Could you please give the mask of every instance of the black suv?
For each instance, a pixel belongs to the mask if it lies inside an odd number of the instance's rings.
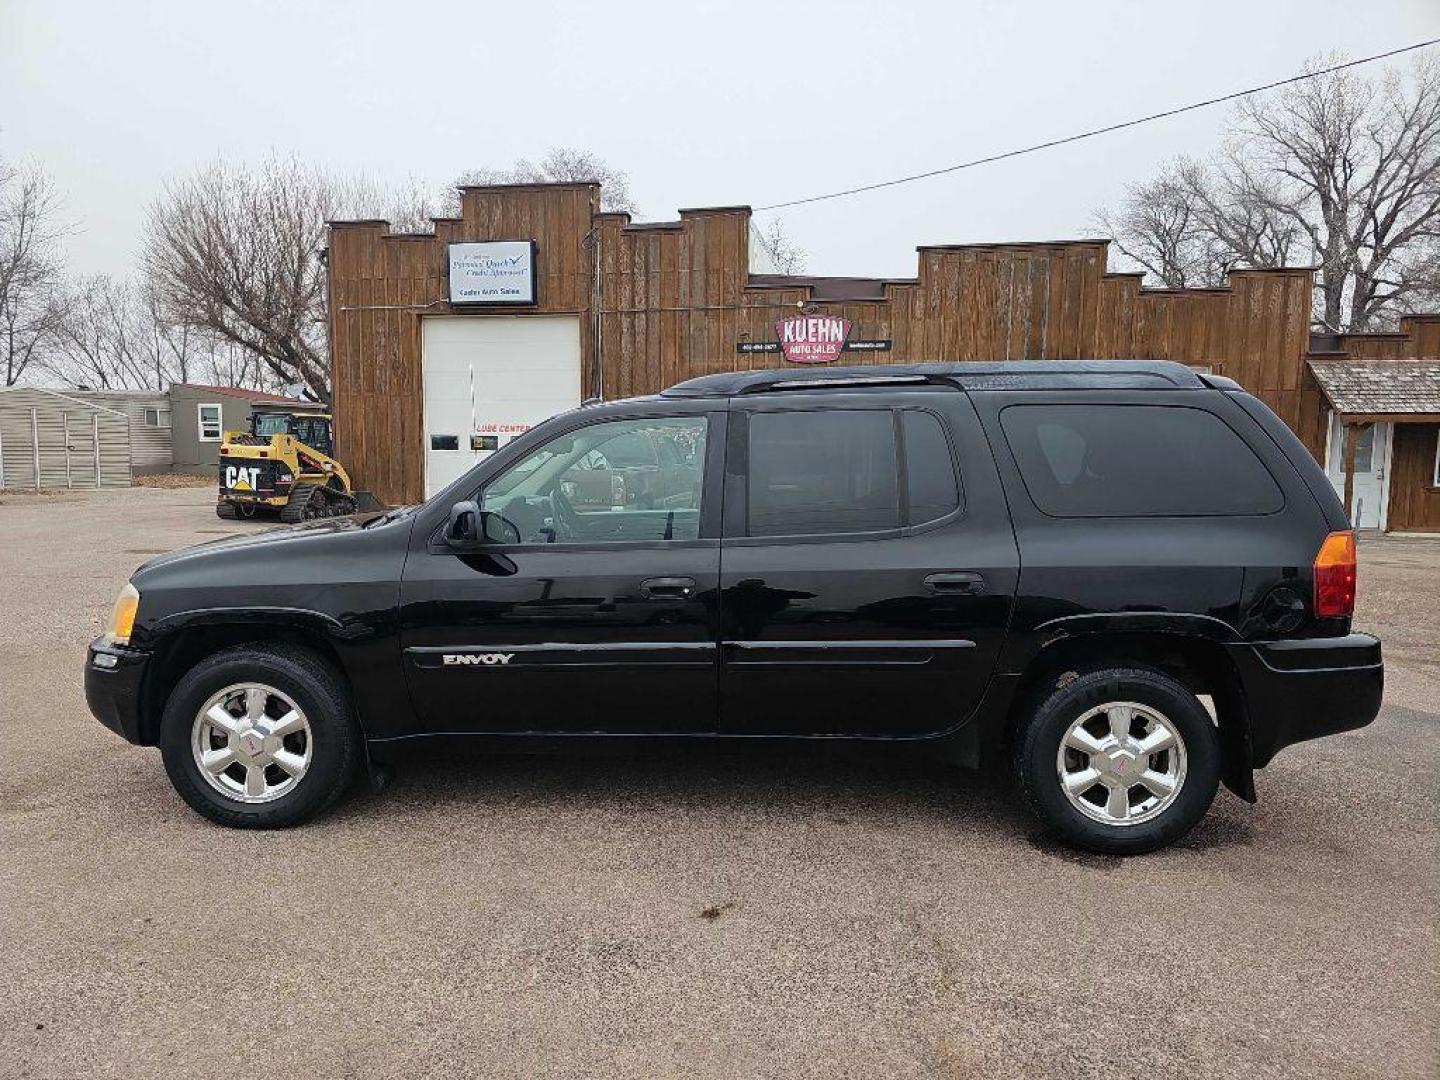
[[[1253,802],[1252,772],[1287,744],[1369,724],[1379,709],[1384,677],[1378,640],[1352,631],[1356,537],[1324,473],[1284,423],[1234,383],[1171,363],[1110,361],[898,366],[710,375],[644,398],[581,407],[542,423],[421,506],[226,539],[149,561],[122,591],[110,633],[91,644],[85,667],[87,700],[98,719],[134,743],[160,746],[173,785],[198,812],[229,826],[292,826],[331,805],[358,772],[382,777],[397,748],[421,739],[605,736],[695,736],[906,741],[973,768],[1013,768],[1034,811],[1068,842],[1094,850],[1132,854],[1174,841],[1202,818],[1220,783]],[[695,478],[662,503],[571,499],[606,444],[639,436],[684,447]]]

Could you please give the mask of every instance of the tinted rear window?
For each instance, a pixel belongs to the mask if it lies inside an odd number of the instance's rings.
[[[932,413],[907,410],[902,415],[906,462],[909,524],[921,524],[941,518],[955,510],[959,503],[956,475],[948,444],[939,419]]]
[[[893,419],[890,411],[838,410],[832,411],[756,413],[749,420],[749,534],[753,536],[799,535],[891,529],[899,527],[898,473]]]
[[[1268,514],[1283,508],[1283,495],[1270,473],[1234,430],[1208,411],[1178,406],[1122,405],[1023,405],[1004,408],[1000,418],[1032,502],[1047,515],[1062,517],[1196,516]]]

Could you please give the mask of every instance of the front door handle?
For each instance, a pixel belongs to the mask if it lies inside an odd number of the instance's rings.
[[[654,600],[684,600],[693,595],[696,585],[695,579],[688,577],[657,577],[643,580],[639,586],[642,597]]]
[[[938,572],[927,575],[923,581],[929,591],[936,594],[953,595],[981,595],[985,589],[985,583],[982,575],[974,572]]]

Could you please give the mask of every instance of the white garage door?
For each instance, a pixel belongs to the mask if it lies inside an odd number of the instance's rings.
[[[554,414],[577,406],[581,399],[579,318],[571,316],[545,317],[478,316],[425,318],[422,322],[422,356],[427,497],[450,483],[512,438]]]

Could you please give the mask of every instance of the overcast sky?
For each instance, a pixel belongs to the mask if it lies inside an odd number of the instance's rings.
[[[56,176],[77,229],[69,248],[75,272],[130,272],[145,208],[165,182],[217,158],[254,161],[272,150],[398,182],[409,175],[440,185],[467,168],[504,165],[560,145],[588,148],[629,173],[644,220],[671,220],[677,207],[769,203],[933,168],[1282,78],[1315,54],[1340,49],[1356,57],[1440,35],[1437,0],[1131,3],[705,3],[371,2],[156,0],[0,0],[0,157],[38,159]],[[1091,212],[1178,153],[1206,153],[1227,113],[1220,107],[1004,163],[865,195],[781,212],[788,232],[809,252],[812,273],[909,276],[918,244],[1053,239],[1092,235]]]

